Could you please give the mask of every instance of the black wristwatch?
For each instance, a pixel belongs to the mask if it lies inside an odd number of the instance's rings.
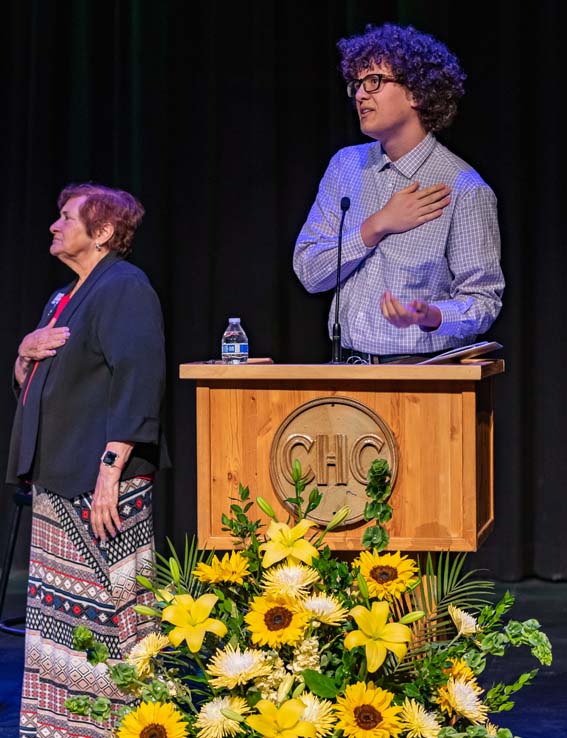
[[[107,449],[101,458],[100,461],[107,466],[111,467],[115,466],[115,463],[119,456],[120,455]]]

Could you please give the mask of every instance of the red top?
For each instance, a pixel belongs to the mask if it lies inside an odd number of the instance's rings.
[[[50,322],[56,322],[61,313],[71,299],[71,294],[67,293],[61,298],[51,319],[50,318]],[[39,361],[35,361],[33,366],[29,380],[27,384],[25,392],[22,400],[22,404],[25,405],[27,395],[31,382],[39,364]]]

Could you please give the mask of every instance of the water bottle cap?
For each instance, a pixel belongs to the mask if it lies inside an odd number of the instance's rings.
[[[230,323],[231,322],[240,322],[240,318],[238,317],[232,317],[228,319]]]

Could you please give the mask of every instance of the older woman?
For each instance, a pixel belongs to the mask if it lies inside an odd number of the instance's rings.
[[[8,482],[27,481],[33,486],[33,517],[27,613],[26,651],[21,718],[21,736],[102,736],[104,732],[96,721],[70,714],[65,708],[65,699],[81,694],[110,697],[117,708],[122,701],[101,668],[90,667],[83,653],[72,650],[73,630],[79,624],[87,625],[109,649],[111,658],[121,659],[151,625],[135,613],[132,606],[146,599],[135,578],[151,569],[153,544],[152,511],[152,481],[155,471],[168,463],[159,418],[164,388],[165,366],[163,329],[160,303],[144,272],[124,260],[145,210],[131,194],[91,183],[65,187],[58,199],[60,214],[50,229],[53,236],[50,252],[76,273],[76,279],[50,297],[38,327],[21,341],[14,372],[19,394],[8,463]]]

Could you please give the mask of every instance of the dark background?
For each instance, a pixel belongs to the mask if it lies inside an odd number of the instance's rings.
[[[56,196],[66,183],[91,180],[133,191],[146,207],[147,215],[135,243],[132,261],[147,271],[160,296],[165,314],[169,370],[165,421],[175,465],[158,483],[157,514],[158,541],[168,534],[179,542],[195,523],[194,387],[178,379],[178,364],[217,356],[228,315],[240,315],[254,356],[271,356],[277,362],[324,362],[331,358],[325,323],[331,295],[307,295],[290,268],[293,246],[329,158],[339,147],[363,141],[338,72],[337,39],[363,31],[366,22],[412,24],[444,41],[459,57],[469,78],[458,119],[440,139],[477,169],[498,195],[502,240],[502,261],[507,283],[503,312],[487,337],[503,343],[508,372],[496,380],[496,527],[484,547],[470,559],[502,579],[567,579],[567,548],[562,540],[567,516],[567,405],[562,380],[567,358],[566,317],[565,123],[560,105],[565,89],[565,3],[542,0],[523,11],[516,2],[420,2],[253,0],[247,2],[120,0],[12,0],[3,6],[0,40],[3,73],[0,148],[3,190],[0,202],[0,284],[2,300],[0,379],[0,474],[4,471],[14,403],[10,388],[11,368],[22,336],[34,328],[48,295],[73,275],[49,255],[49,225],[57,217]],[[10,488],[6,487],[0,505],[4,522],[11,507]],[[24,530],[19,557],[24,562],[26,543]]]

